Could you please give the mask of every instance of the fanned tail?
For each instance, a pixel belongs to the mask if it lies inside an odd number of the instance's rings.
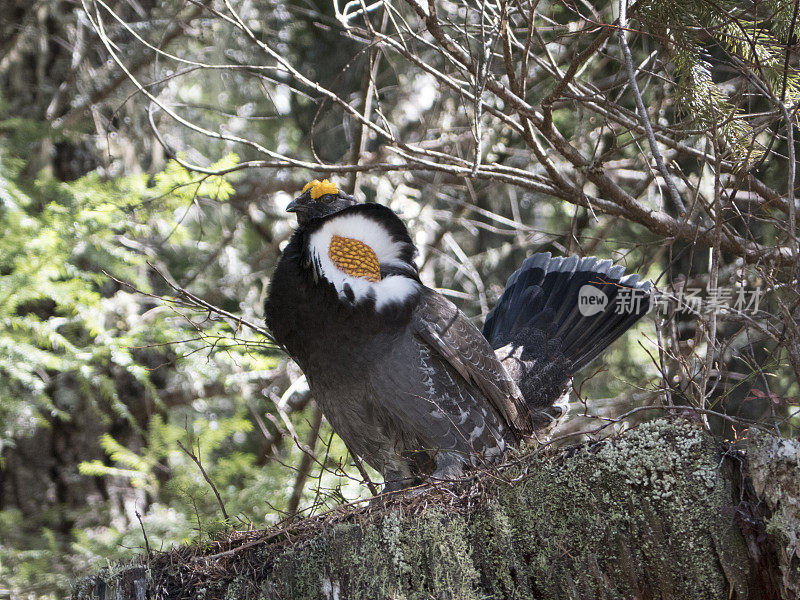
[[[570,380],[575,373],[589,364],[650,309],[650,282],[639,282],[639,275],[625,275],[623,266],[614,266],[611,260],[599,260],[595,257],[552,258],[549,252],[530,256],[509,279],[503,294],[487,318],[483,332],[510,373],[517,382],[534,417],[534,425],[539,428],[562,414],[563,408],[553,405],[563,398]]]

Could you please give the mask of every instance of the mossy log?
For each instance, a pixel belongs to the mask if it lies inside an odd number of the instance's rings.
[[[548,457],[536,451],[495,472],[481,477],[467,489],[434,490],[367,508],[345,510],[297,523],[279,532],[250,532],[198,548],[183,548],[104,571],[75,585],[75,600],[160,598],[375,599],[387,598],[668,599],[800,599],[800,443],[751,432],[746,453],[733,450],[690,423],[659,420],[642,425],[613,440],[569,449]]]

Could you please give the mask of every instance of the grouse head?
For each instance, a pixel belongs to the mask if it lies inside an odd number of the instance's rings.
[[[298,224],[303,225],[314,219],[324,217],[338,212],[350,206],[357,204],[355,197],[346,194],[338,189],[335,183],[331,182],[327,179],[320,181],[315,179],[304,186],[300,195],[287,206],[286,211],[296,213]]]
[[[405,304],[416,296],[420,283],[415,263],[416,249],[403,222],[390,208],[374,203],[359,204],[356,199],[338,190],[335,184],[327,180],[314,180],[306,185],[299,196],[287,206],[287,211],[297,213],[299,227],[298,232],[303,265],[317,283],[334,289],[342,302],[351,306],[372,306],[378,310]]]

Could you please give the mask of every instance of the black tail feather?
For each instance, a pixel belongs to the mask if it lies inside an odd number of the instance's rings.
[[[509,279],[505,291],[488,317],[483,329],[484,335],[496,350],[503,348],[506,356],[519,350],[518,363],[525,366],[515,371],[521,389],[530,388],[532,404],[539,407],[554,403],[572,376],[586,366],[648,311],[650,306],[650,282],[640,282],[637,275],[624,276],[624,268],[594,257],[552,258],[549,252],[530,256]],[[605,305],[594,314],[587,313],[587,292],[592,289],[595,296],[605,295]]]

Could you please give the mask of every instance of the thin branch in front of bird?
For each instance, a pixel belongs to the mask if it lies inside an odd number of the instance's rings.
[[[206,313],[206,320],[213,320],[213,316],[220,317],[232,328],[234,343],[223,347],[225,349],[238,346],[280,349],[268,330],[242,317],[237,316],[202,299],[177,284],[156,267],[148,262],[152,270],[160,276],[165,283],[177,293],[176,297],[168,297],[146,292],[129,282],[118,278],[106,271],[102,271],[108,278],[142,296],[151,298],[165,305],[188,308]],[[177,313],[188,322],[199,332],[200,336],[191,340],[161,343],[156,345],[170,345],[187,341],[206,341],[213,340],[212,345],[216,348],[221,341],[232,339],[222,336],[212,336],[204,333],[199,325],[182,313]],[[243,326],[267,338],[267,344],[260,340],[246,340],[238,337],[239,332]],[[195,349],[192,354],[200,349]]]
[[[186,432],[190,439],[191,451],[182,444],[180,440],[175,441],[184,453],[185,453],[193,460],[198,467],[203,477],[213,490],[221,509],[225,522],[230,524],[230,520],[223,501],[215,485],[208,475],[202,464],[199,454],[200,452],[199,448],[200,440],[197,441],[198,450],[198,454],[194,454],[194,445],[191,441],[187,425]]]

